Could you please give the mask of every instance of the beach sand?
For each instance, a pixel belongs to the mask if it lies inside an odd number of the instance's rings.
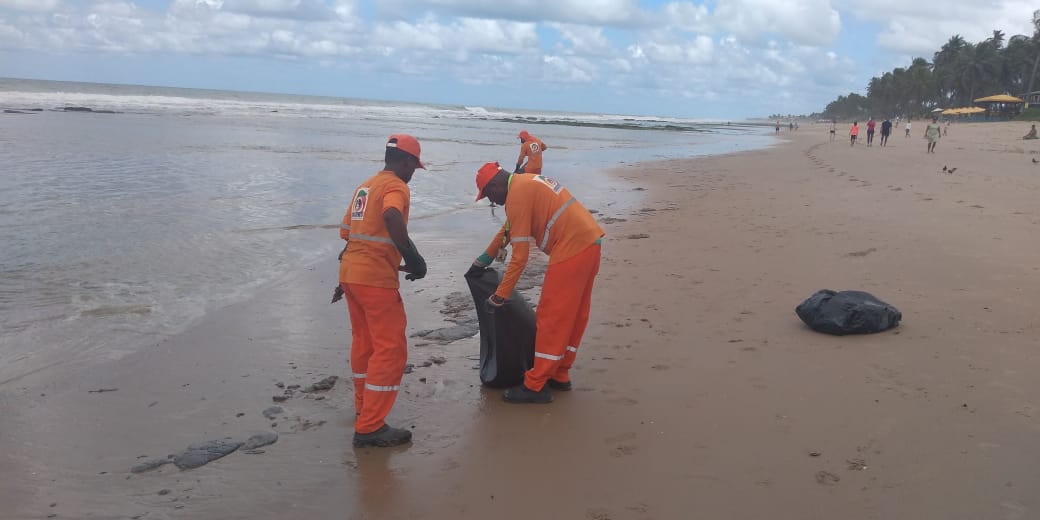
[[[480,388],[475,369],[476,337],[442,345],[412,338],[410,363],[415,363],[389,421],[414,429],[414,443],[401,449],[356,451],[350,446],[353,411],[349,378],[316,400],[296,393],[273,421],[260,415],[282,391],[275,383],[307,385],[329,374],[348,378],[346,309],[326,304],[335,276],[334,250],[328,261],[287,277],[256,299],[224,308],[183,334],[99,367],[58,366],[4,384],[0,396],[0,518],[297,518],[318,514],[340,518],[450,518],[671,519],[675,518],[1026,519],[1039,515],[1036,437],[1040,430],[1040,371],[1037,291],[1040,287],[1037,240],[1040,142],[1019,140],[1028,124],[954,124],[933,155],[926,155],[922,121],[915,121],[915,136],[904,138],[899,127],[887,148],[827,140],[827,125],[805,125],[770,150],[627,167],[614,172],[646,196],[634,209],[597,208],[608,234],[590,324],[573,374],[576,391],[559,394],[551,406],[502,404],[499,391]],[[793,307],[821,288],[866,290],[901,309],[905,321],[893,332],[837,338],[809,331],[795,316]],[[443,325],[439,311],[444,295],[464,289],[461,274],[495,229],[465,229],[465,237],[430,260],[430,279],[403,287],[412,332]],[[236,453],[192,471],[169,466],[134,475],[127,470],[144,460],[164,457],[192,443],[275,430],[281,438],[259,454]],[[419,365],[433,356],[444,356],[444,364]]]

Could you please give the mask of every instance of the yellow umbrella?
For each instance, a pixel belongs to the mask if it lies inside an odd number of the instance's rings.
[[[958,114],[961,109],[953,108],[948,108],[950,109],[946,109],[941,112],[944,115],[954,115]]]
[[[989,102],[1000,103],[1024,103],[1024,100],[1016,97],[1004,94],[1000,94],[976,99],[974,101],[978,103],[985,103]]]
[[[962,113],[969,114],[973,114],[986,112],[986,109],[981,107],[972,107],[968,108],[964,108]]]

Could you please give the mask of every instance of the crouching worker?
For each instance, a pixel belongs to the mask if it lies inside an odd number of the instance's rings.
[[[339,281],[347,302],[352,332],[350,360],[353,374],[356,418],[353,442],[355,447],[387,447],[409,443],[412,435],[409,430],[391,427],[384,422],[395,402],[407,359],[406,316],[399,290],[399,271],[405,271],[409,281],[423,278],[427,271],[426,263],[409,238],[407,230],[410,196],[408,183],[417,167],[425,169],[420,159],[420,145],[413,136],[399,134],[390,136],[386,145],[385,168],[358,187],[341,225],[340,236],[348,242],[341,257]]]
[[[506,303],[526,265],[533,244],[550,256],[536,312],[537,328],[534,365],[526,374],[523,384],[505,390],[504,399],[512,403],[547,403],[552,401],[551,389],[566,391],[572,387],[569,371],[573,364],[588,321],[594,280],[599,270],[603,231],[588,210],[555,180],[539,175],[510,174],[495,163],[487,163],[477,172],[478,201],[485,197],[505,207],[507,221],[486,250],[474,263],[468,274],[475,274],[485,269],[506,244],[512,244],[512,257],[497,290],[488,300],[489,307],[500,307]]]

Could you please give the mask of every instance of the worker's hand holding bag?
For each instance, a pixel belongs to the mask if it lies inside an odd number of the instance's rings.
[[[405,276],[406,280],[412,281],[424,278],[427,273],[427,266],[425,260],[418,252],[413,242],[409,238],[408,243],[408,247],[400,250],[405,264],[404,269],[408,274]]]

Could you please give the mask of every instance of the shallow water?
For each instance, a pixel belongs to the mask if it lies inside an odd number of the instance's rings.
[[[412,220],[434,247],[452,248],[452,237],[484,226],[470,216],[495,221],[490,211],[473,213],[473,173],[483,162],[497,160],[510,169],[517,154],[516,133],[525,127],[548,143],[545,173],[561,179],[587,206],[603,208],[633,200],[632,187],[601,174],[603,168],[642,161],[737,151],[771,144],[759,127],[662,118],[637,118],[603,115],[513,112],[479,107],[433,106],[326,98],[0,79],[0,109],[39,109],[25,114],[0,114],[0,304],[0,385],[56,363],[74,363],[119,357],[182,330],[209,312],[257,294],[269,283],[341,249],[337,227],[354,187],[382,167],[382,149],[388,134],[407,131],[420,139],[428,172],[418,171],[412,182]],[[116,113],[68,112],[65,106],[82,106]]]

